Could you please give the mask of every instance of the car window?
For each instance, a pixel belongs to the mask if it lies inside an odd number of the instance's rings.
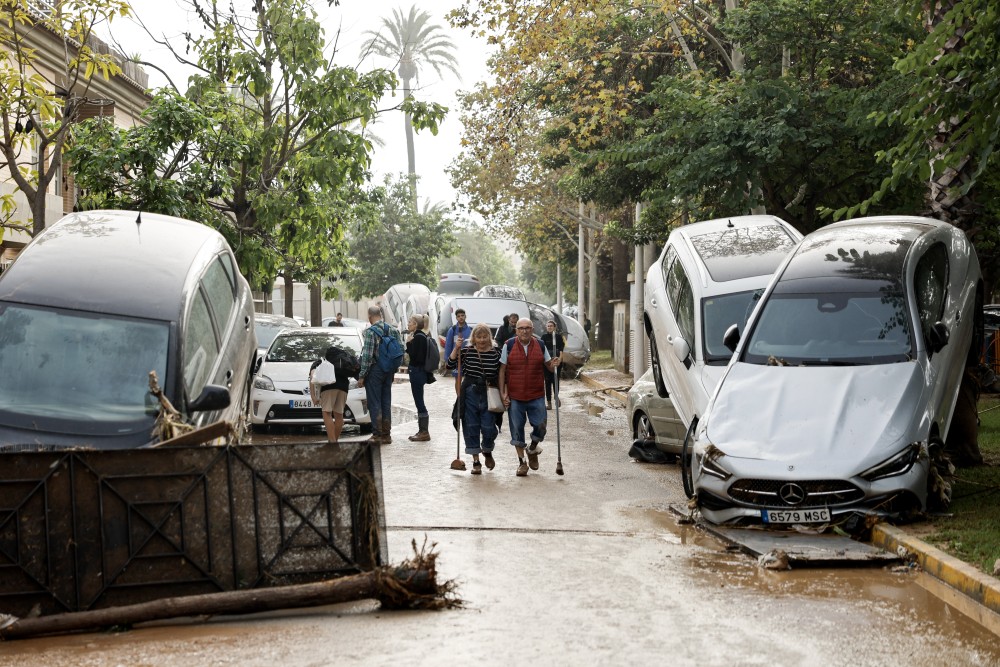
[[[208,382],[209,375],[214,367],[219,353],[218,343],[208,307],[203,294],[200,290],[194,296],[185,324],[183,357],[184,369],[184,384],[189,398],[193,400],[197,397]]]
[[[226,269],[222,258],[228,256],[220,256],[210,264],[203,277],[201,282],[204,288],[211,306],[220,335],[226,330],[231,314],[236,305],[234,275]]]
[[[723,343],[723,338],[727,329],[734,324],[738,325],[741,331],[745,331],[747,320],[763,290],[751,290],[744,292],[716,296],[703,299],[702,305],[703,339],[706,361],[727,362],[733,354]]]
[[[822,293],[772,293],[756,322],[747,344],[744,359],[748,363],[790,365],[849,365],[893,363],[911,359],[911,339],[907,325],[905,302],[902,293],[873,290],[862,292]]]
[[[948,262],[947,251],[943,244],[937,243],[929,248],[927,252],[922,256],[915,267],[914,282],[915,294],[922,333],[926,337],[934,323],[941,320],[944,313],[948,272]]]
[[[670,248],[664,262],[665,266],[673,254],[673,259],[668,266],[665,281],[669,305],[682,337],[694,348],[694,316],[695,310],[694,299],[690,282],[687,275],[672,248]]]
[[[149,392],[149,372],[155,370],[161,387],[168,387],[170,379],[166,375],[170,331],[168,323],[109,316],[102,314],[0,303],[0,418],[0,423],[10,426],[84,435],[117,435],[149,430],[159,406]]]

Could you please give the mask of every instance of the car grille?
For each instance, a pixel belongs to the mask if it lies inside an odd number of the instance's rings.
[[[286,405],[273,405],[269,410],[267,420],[285,420],[289,419],[300,420],[308,419],[322,421],[322,412],[320,407],[308,408],[291,408]]]
[[[742,479],[733,483],[728,490],[730,497],[739,502],[765,507],[786,508],[792,506],[799,508],[822,507],[856,502],[864,497],[864,492],[852,484],[843,480],[786,480]],[[786,484],[796,484],[805,495],[801,502],[792,504],[782,500],[781,491]]]

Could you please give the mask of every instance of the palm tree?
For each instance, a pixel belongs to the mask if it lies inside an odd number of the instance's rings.
[[[440,77],[444,67],[460,78],[457,59],[452,52],[456,47],[444,33],[441,26],[429,23],[431,16],[427,11],[418,11],[414,4],[405,18],[401,9],[393,11],[392,19],[382,18],[382,30],[365,32],[371,38],[362,46],[362,56],[372,53],[394,59],[398,64],[397,73],[402,82],[404,100],[412,98],[412,82],[417,79],[421,66],[431,66]],[[408,170],[414,201],[416,200],[415,156],[411,115],[405,111],[404,123],[407,146]]]

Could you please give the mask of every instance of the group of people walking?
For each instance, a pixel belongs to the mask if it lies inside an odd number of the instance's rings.
[[[456,383],[457,414],[466,453],[472,457],[472,474],[481,476],[483,467],[492,471],[496,465],[494,451],[504,412],[508,414],[510,440],[518,459],[517,476],[526,476],[529,470],[537,470],[547,425],[547,410],[552,409],[552,400],[559,402],[557,378],[564,342],[553,321],[547,322],[544,336],[536,337],[530,320],[512,313],[494,335],[486,324],[468,325],[464,309],[455,311],[455,323],[447,332],[445,343],[446,368]],[[378,306],[368,309],[369,327],[362,332],[363,343],[358,385],[365,388],[372,422],[371,443],[391,444],[391,389],[394,372],[385,372],[377,362],[381,343],[389,335],[404,343],[403,334],[383,320]],[[425,387],[436,380],[433,368],[428,368],[428,359],[436,366],[436,343],[427,331],[428,318],[422,314],[409,317],[405,339],[410,387],[417,413],[418,431],[408,439],[415,442],[430,441],[429,414],[424,397]],[[336,442],[343,426],[343,402],[339,406],[339,422],[336,400],[322,402],[329,440]],[[494,404],[491,411],[490,388],[499,393],[502,408]],[[328,403],[332,413],[328,419]]]

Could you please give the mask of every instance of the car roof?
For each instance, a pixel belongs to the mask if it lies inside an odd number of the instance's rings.
[[[903,278],[903,266],[907,252],[919,238],[946,223],[927,218],[882,216],[845,221],[825,226],[811,233],[804,238],[789,261],[781,276],[781,282],[816,278],[829,279],[860,277],[895,282]],[[882,260],[877,263],[866,263],[864,276],[858,276],[852,257],[860,257],[859,253],[881,256]]]
[[[190,273],[196,264],[207,261],[229,245],[219,233],[206,225],[175,217],[136,211],[91,211],[70,214],[47,228],[25,247],[13,263],[0,277],[0,300],[163,320],[176,320],[184,306],[179,296],[186,292]]]
[[[759,276],[771,276],[802,236],[798,231],[781,219],[770,215],[749,215],[723,218],[694,223],[677,228],[672,233],[681,237],[691,253],[699,262],[713,282],[721,283]]]

